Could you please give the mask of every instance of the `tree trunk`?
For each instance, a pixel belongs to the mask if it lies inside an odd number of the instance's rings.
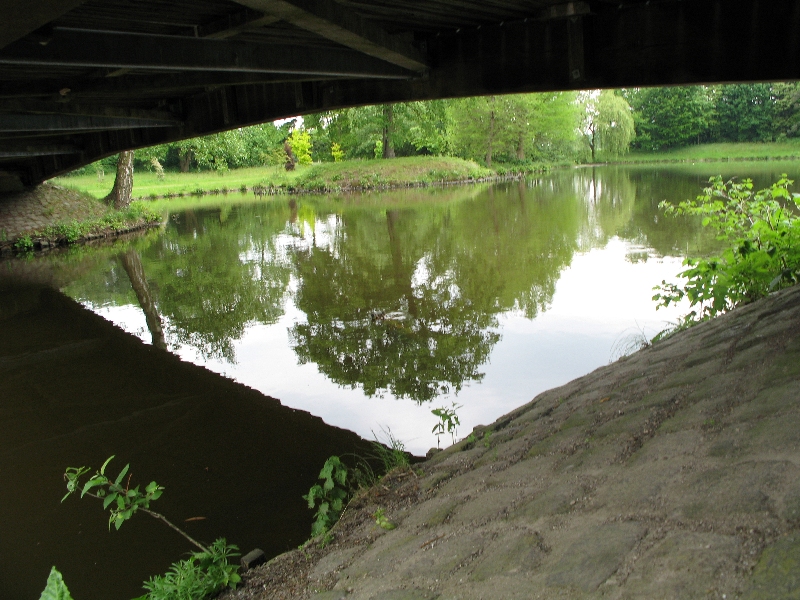
[[[489,134],[488,139],[486,158],[486,163],[488,168],[491,168],[492,164],[493,144],[495,124],[495,112],[493,108],[490,112]],[[491,99],[492,105],[494,102],[494,96]]]
[[[147,326],[151,334],[153,346],[166,350],[167,346],[162,326],[162,322],[148,285],[139,253],[133,250],[128,250],[120,255],[120,259],[130,281],[142,309],[145,314]]]
[[[595,134],[595,130],[591,128],[590,132],[589,143],[591,151],[591,155],[592,163],[596,162],[595,161],[596,143]]]
[[[179,152],[179,166],[180,172],[184,173],[188,173],[191,165],[192,158],[192,154],[191,150],[187,150],[184,152]]]
[[[408,311],[411,316],[416,318],[418,315],[418,310],[415,297],[413,293],[412,281],[415,265],[412,261],[411,265],[404,265],[401,247],[400,237],[396,229],[396,223],[400,213],[396,210],[390,210],[386,212],[387,223],[394,275],[394,286],[406,299],[408,306]]]
[[[133,182],[133,165],[134,151],[122,151],[119,155],[114,186],[105,201],[113,206],[116,210],[122,210],[128,207],[131,201],[131,197]]]
[[[382,144],[383,152],[382,156],[384,159],[396,157],[392,139],[393,137],[393,105],[383,105],[383,117]]]
[[[518,161],[525,161],[524,136],[524,131],[521,130],[518,135],[517,146],[517,153],[516,153]]]

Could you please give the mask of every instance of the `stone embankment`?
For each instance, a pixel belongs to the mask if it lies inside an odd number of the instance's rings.
[[[617,599],[748,598],[800,599],[800,285],[676,335],[559,388],[547,392],[421,465],[416,471],[395,472],[351,503],[324,550],[310,544],[245,573],[245,585],[225,599],[315,598],[319,600],[601,598]],[[380,508],[397,527],[389,532],[377,526],[372,515]]]
[[[55,225],[95,220],[107,215],[111,209],[103,203],[80,192],[59,186],[46,183],[21,192],[0,194],[0,256],[13,254],[17,240],[22,236],[31,237],[29,250],[44,250],[68,243],[63,238],[42,236],[42,232]],[[130,222],[127,227],[113,229],[105,228],[83,235],[76,241],[83,242],[117,236],[155,226],[150,222],[141,220],[137,222]]]

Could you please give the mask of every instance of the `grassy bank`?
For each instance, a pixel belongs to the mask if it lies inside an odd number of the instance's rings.
[[[30,190],[5,196],[0,207],[0,254],[21,253],[100,238],[109,237],[155,225],[161,222],[161,216],[143,203],[135,202],[126,210],[116,211],[87,193],[48,184],[44,184]]]
[[[152,171],[135,171],[134,176],[133,196],[138,198],[163,197],[172,195],[181,196],[223,190],[240,190],[243,186],[249,189],[265,182],[271,182],[276,186],[285,186],[290,184],[309,167],[300,166],[293,172],[287,172],[281,168],[271,167],[259,167],[239,169],[221,172],[213,171],[194,172],[188,173],[166,172],[161,179]],[[108,194],[113,186],[114,174],[109,172],[101,181],[95,174],[87,174],[61,177],[54,180],[57,184],[87,193],[96,198],[103,198]]]
[[[161,179],[154,173],[145,171],[134,173],[133,196],[141,199],[224,193],[236,191],[250,191],[254,188],[264,188],[271,191],[301,193],[350,191],[433,185],[451,182],[484,180],[529,172],[542,172],[549,168],[545,165],[527,165],[523,167],[498,166],[495,170],[484,168],[473,162],[457,158],[424,156],[381,160],[357,160],[299,166],[290,173],[277,166],[246,168],[220,172],[165,173]],[[101,182],[95,174],[59,177],[56,182],[60,185],[91,194],[96,198],[106,197],[113,184],[113,174],[106,175]]]
[[[661,152],[632,152],[622,157],[608,161],[614,164],[639,163],[684,162],[746,161],[751,160],[781,160],[800,159],[800,142],[773,142],[771,143],[722,143],[695,145]]]

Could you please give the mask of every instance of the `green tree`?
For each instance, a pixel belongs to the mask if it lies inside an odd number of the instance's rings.
[[[362,107],[324,112],[304,117],[306,127],[311,131],[314,144],[314,159],[319,160],[331,160],[330,148],[332,143],[338,143],[348,158],[371,158],[375,156],[376,147],[380,149],[380,157],[387,158],[420,154],[442,154],[446,149],[446,114],[444,101],[429,101]]]
[[[312,164],[311,150],[312,146],[311,141],[311,137],[308,131],[300,128],[295,128],[287,139],[288,143],[300,164]]]
[[[800,83],[794,82],[788,83],[779,83],[773,84],[773,92],[775,99],[775,133],[777,138],[791,138],[800,136]]]
[[[774,138],[775,100],[771,84],[732,84],[719,87],[716,105],[716,113],[718,121],[718,135],[720,139],[733,142],[757,142],[770,141]]]
[[[618,156],[627,152],[631,142],[635,136],[634,122],[630,106],[625,98],[611,90],[602,90],[598,93],[587,93],[582,96],[585,108],[582,130],[590,148],[592,162],[595,162],[597,153],[601,151],[608,156]]]
[[[629,89],[622,92],[633,108],[634,114],[636,137],[633,143],[636,148],[649,151],[655,151],[708,141],[714,118],[714,91],[704,86],[676,86],[671,87]]]

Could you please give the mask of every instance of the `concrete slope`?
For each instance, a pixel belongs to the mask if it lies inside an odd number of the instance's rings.
[[[537,398],[422,465],[416,472],[396,473],[352,503],[324,551],[314,547],[281,556],[265,567],[249,572],[246,587],[230,598],[396,599],[633,598],[800,598],[800,291],[796,287],[679,334]],[[383,531],[370,515],[382,507],[397,529]]]

